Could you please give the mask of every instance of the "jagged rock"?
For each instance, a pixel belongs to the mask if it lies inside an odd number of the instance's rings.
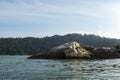
[[[112,47],[102,47],[104,48],[100,48],[96,49],[96,52],[94,53],[92,53],[91,57],[94,59],[105,59],[116,58],[120,58],[120,51],[119,53],[120,49]]]
[[[48,53],[42,54],[41,54],[34,55],[28,58],[35,58],[50,59],[67,59],[71,58],[69,59],[76,58],[90,58],[90,56],[92,53],[84,48],[83,45],[79,44],[81,43],[75,42],[69,42],[71,43],[66,43],[57,47],[51,49]]]
[[[37,54],[33,55],[30,57],[28,58],[33,59],[83,59],[81,58],[88,59],[100,59],[115,58],[120,58],[120,48],[119,46],[115,47],[107,47],[97,48],[90,46],[83,45],[77,42],[68,42],[70,43],[66,43],[57,47],[53,48],[48,52],[44,54]]]

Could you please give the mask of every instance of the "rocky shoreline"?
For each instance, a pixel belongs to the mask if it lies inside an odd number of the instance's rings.
[[[75,42],[68,42],[70,43],[66,43],[57,47],[52,48],[49,52],[42,54],[35,54],[27,58],[30,59],[105,59],[116,58],[120,58],[120,46],[110,47],[106,47],[98,48],[90,46],[79,44],[81,43]]]

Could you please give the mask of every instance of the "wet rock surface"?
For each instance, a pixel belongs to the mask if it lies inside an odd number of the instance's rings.
[[[35,54],[29,57],[29,59],[101,59],[116,58],[120,58],[120,50],[119,46],[115,47],[108,47],[96,48],[91,46],[83,45],[77,42],[68,42],[70,43],[66,43],[57,47],[52,48],[49,52],[42,54]]]

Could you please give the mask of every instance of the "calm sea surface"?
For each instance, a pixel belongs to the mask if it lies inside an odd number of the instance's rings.
[[[116,59],[98,60],[81,60],[77,59],[65,60],[52,60],[34,59],[25,59],[29,56],[0,56],[0,80],[120,80],[120,59]]]

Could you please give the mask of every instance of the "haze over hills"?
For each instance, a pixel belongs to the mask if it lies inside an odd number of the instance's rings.
[[[55,35],[50,37],[38,38],[31,37],[21,38],[0,38],[0,55],[30,55],[36,53],[44,53],[51,49],[53,47],[55,47],[62,44],[69,42],[76,41],[82,44],[83,44],[96,47],[108,47],[118,45],[120,45],[120,39],[115,39],[102,37],[91,34],[84,34],[84,35],[73,33],[75,34],[67,34],[62,36],[60,35]]]

